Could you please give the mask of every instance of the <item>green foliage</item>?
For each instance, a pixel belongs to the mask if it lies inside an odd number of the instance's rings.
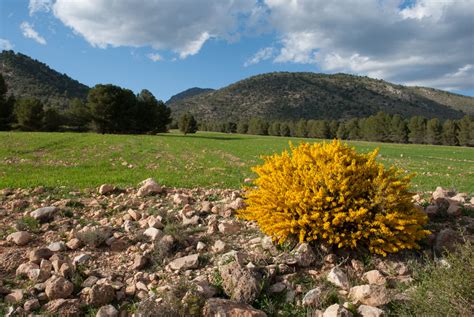
[[[15,102],[14,112],[18,125],[21,130],[28,131],[38,131],[42,129],[43,125],[43,118],[44,114],[43,105],[40,100],[34,99],[22,99]]]
[[[72,131],[78,131],[82,132],[88,130],[88,126],[91,121],[91,115],[89,109],[83,101],[75,97],[71,102],[69,107],[65,115],[67,124]]]
[[[137,98],[137,103],[134,116],[135,123],[135,131],[141,133],[148,132],[152,132],[156,133],[161,132],[167,132],[167,125],[172,122],[170,116],[172,111],[162,102],[157,100],[152,93],[145,89],[141,91]]]
[[[442,126],[438,118],[434,118],[432,119],[427,121],[426,128],[426,142],[427,144],[431,144],[438,145],[442,143]]]
[[[392,118],[390,122],[390,138],[389,136],[390,141],[397,143],[407,143],[408,141],[408,127],[406,121],[402,119],[401,115],[396,114]]]
[[[472,117],[465,115],[458,123],[458,127],[459,127],[458,131],[457,136],[458,143],[462,146],[474,146],[474,120]]]
[[[186,113],[181,116],[178,123],[179,130],[185,135],[190,133],[192,134],[196,133],[198,129],[197,127],[197,123],[193,115]]]
[[[249,122],[248,134],[261,135],[268,135],[268,123],[264,120],[260,118],[252,118]]]
[[[457,138],[457,125],[455,121],[451,120],[446,120],[443,125],[442,140],[444,145],[450,145],[452,146],[459,145]]]
[[[415,116],[410,119],[408,124],[409,132],[408,136],[411,143],[417,143],[419,144],[424,143],[425,139],[426,125],[426,119],[420,116]]]
[[[13,97],[7,97],[7,86],[1,73],[0,74],[0,131],[5,130],[9,130],[14,119],[13,110],[14,106],[14,102],[15,102]]]
[[[58,131],[60,127],[63,123],[64,121],[63,117],[58,111],[53,108],[49,108],[44,111],[43,120],[43,130],[46,131],[51,132]]]
[[[16,221],[16,226],[19,231],[37,232],[40,227],[40,223],[34,218],[29,216],[25,216]]]

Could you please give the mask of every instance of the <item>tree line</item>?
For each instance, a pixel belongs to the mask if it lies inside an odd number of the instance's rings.
[[[6,83],[0,73],[0,130],[10,130],[14,129],[26,131],[76,131],[80,132],[91,131],[102,133],[128,133],[137,134],[166,132],[171,121],[171,110],[161,101],[156,99],[151,92],[145,89],[136,95],[130,90],[109,84],[105,85],[100,84],[90,89],[86,102],[79,99],[73,99],[67,109],[62,111],[44,104],[40,100],[32,98],[24,99],[15,99],[13,95],[8,96]]]
[[[364,118],[354,118],[346,120],[310,120],[288,121],[268,121],[261,118],[254,118],[237,122],[203,121],[199,125],[199,130],[231,133],[310,138],[331,139],[335,138],[349,140],[361,140],[379,142],[408,143],[460,146],[474,146],[474,118],[466,115],[461,120],[446,120],[442,122],[438,118],[428,119],[421,116],[416,116],[406,119],[398,115],[392,115],[380,112],[375,115]]]

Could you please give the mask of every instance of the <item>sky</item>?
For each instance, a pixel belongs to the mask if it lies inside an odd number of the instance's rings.
[[[148,89],[158,98],[166,101],[171,96],[191,87],[220,88],[253,75],[276,71],[301,71],[331,73],[341,72],[372,77],[400,84],[432,87],[474,96],[474,0],[178,0],[0,0],[0,50],[9,49],[28,55],[89,86],[110,83],[131,89],[137,93],[142,89]]]

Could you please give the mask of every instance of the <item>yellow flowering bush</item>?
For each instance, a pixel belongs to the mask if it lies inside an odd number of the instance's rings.
[[[255,187],[247,188],[246,199],[247,207],[238,213],[239,217],[256,222],[262,231],[282,244],[289,236],[298,237],[300,242],[316,240],[343,248],[367,247],[372,253],[384,255],[406,249],[418,248],[417,242],[431,232],[423,229],[427,221],[426,215],[415,207],[411,199],[413,194],[409,191],[410,176],[402,175],[401,171],[393,167],[387,169],[375,160],[379,150],[367,154],[359,154],[352,148],[335,140],[331,143],[313,144],[304,143],[295,148],[291,145],[291,154],[287,150],[281,154],[265,157],[264,165],[252,168],[259,176],[254,182]]]

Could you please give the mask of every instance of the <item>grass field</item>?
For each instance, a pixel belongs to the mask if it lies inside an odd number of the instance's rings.
[[[68,189],[92,188],[104,183],[109,183],[121,186],[136,186],[141,180],[152,177],[168,187],[198,187],[239,188],[245,178],[254,176],[249,167],[261,163],[260,155],[271,154],[287,148],[290,140],[297,144],[303,139],[261,136],[235,135],[203,132],[186,136],[175,133],[162,134],[157,136],[136,135],[112,135],[65,133],[36,133],[0,132],[0,188],[45,186],[51,187],[63,186]],[[418,175],[413,180],[414,191],[429,191],[440,186],[470,193],[474,193],[474,148],[416,145],[408,145],[360,142],[349,142],[363,153],[380,147],[380,161],[386,164],[393,164],[409,172],[414,172]],[[319,142],[322,140],[304,139],[308,142]]]

